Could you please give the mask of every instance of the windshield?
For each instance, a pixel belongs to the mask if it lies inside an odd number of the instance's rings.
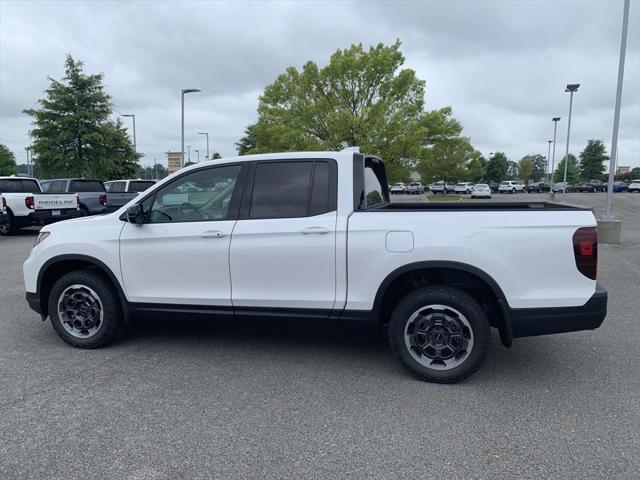
[[[508,181],[504,181],[499,184],[501,185],[508,185],[511,183]]]

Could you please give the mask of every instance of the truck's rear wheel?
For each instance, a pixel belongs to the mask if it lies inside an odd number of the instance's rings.
[[[99,348],[109,343],[119,331],[123,323],[122,310],[118,295],[111,283],[102,273],[86,270],[77,270],[64,275],[54,284],[49,297],[48,306],[52,325],[56,332],[65,342],[77,348]]]
[[[7,213],[4,217],[4,219],[0,220],[0,235],[4,236],[16,234],[17,228],[15,221],[11,212],[7,212]]]
[[[484,311],[474,299],[460,290],[445,286],[432,286],[414,290],[401,299],[394,309],[389,326],[389,339],[392,349],[406,369],[422,380],[439,383],[456,383],[470,376],[480,368],[486,358],[490,333],[489,323]]]

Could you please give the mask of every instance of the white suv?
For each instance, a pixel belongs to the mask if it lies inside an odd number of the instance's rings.
[[[520,193],[525,192],[525,186],[517,181],[504,181],[499,184],[498,191],[501,193],[511,193],[513,194],[517,192]]]

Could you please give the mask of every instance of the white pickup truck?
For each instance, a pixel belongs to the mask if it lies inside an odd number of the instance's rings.
[[[20,228],[39,225],[45,225],[62,220],[79,217],[82,213],[79,209],[79,199],[77,194],[57,194],[43,193],[39,182],[32,178],[28,178],[12,176],[1,176],[0,181],[0,235],[12,235]]]
[[[391,347],[406,368],[423,380],[452,383],[466,378],[480,368],[488,352],[491,326],[496,328],[505,347],[513,338],[598,328],[606,316],[607,292],[596,283],[597,235],[595,218],[589,209],[541,202],[503,203],[390,203],[385,167],[380,159],[350,149],[339,152],[312,152],[255,155],[205,162],[181,170],[161,181],[116,212],[105,216],[67,221],[43,229],[23,267],[28,304],[45,319],[49,316],[56,333],[73,347],[94,348],[108,344],[131,316],[140,313],[213,316],[322,318],[337,321],[368,321],[387,329]]]

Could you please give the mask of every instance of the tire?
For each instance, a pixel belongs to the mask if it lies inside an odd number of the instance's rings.
[[[83,216],[84,217],[89,216],[89,212],[87,208],[83,206],[80,207],[81,216]]]
[[[392,313],[388,331],[391,348],[402,364],[409,372],[422,380],[437,383],[456,383],[468,378],[480,368],[486,359],[490,334],[489,322],[484,311],[476,301],[463,291],[447,286],[432,286],[413,290],[399,301]],[[433,322],[439,311],[442,313],[430,327],[424,325]],[[443,319],[449,326],[439,324]],[[428,335],[437,337],[435,343]],[[415,324],[422,321],[422,328]],[[460,334],[449,335],[457,330]]]
[[[0,222],[0,235],[5,236],[14,235],[17,231],[17,227],[12,212],[7,212],[6,216],[4,221]]]
[[[91,349],[103,347],[112,341],[123,325],[123,319],[122,308],[118,293],[108,278],[99,272],[88,270],[77,270],[66,274],[56,281],[49,295],[48,306],[52,326],[61,339],[73,347],[85,349]],[[90,328],[86,328],[87,324],[83,323],[81,328],[63,321],[59,307],[65,308],[65,302],[70,312],[82,308],[83,318],[74,317],[76,323],[84,322],[94,323]],[[67,320],[70,316],[64,315]],[[99,315],[99,319],[94,318]]]

